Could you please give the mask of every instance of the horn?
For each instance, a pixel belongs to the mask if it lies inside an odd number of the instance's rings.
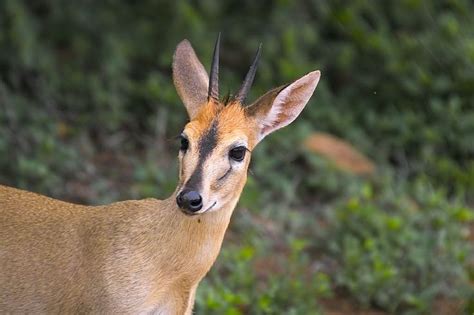
[[[208,100],[209,101],[212,97],[212,99],[217,100],[219,99],[219,95],[218,82],[219,80],[218,76],[219,68],[219,55],[220,41],[220,37],[221,33],[219,32],[215,45],[214,49],[212,62],[210,75],[209,79]]]
[[[251,87],[256,73],[257,67],[261,52],[262,44],[260,44],[257,50],[255,57],[251,66],[244,80],[240,89],[235,98],[235,100],[239,101],[242,105],[243,104]]]

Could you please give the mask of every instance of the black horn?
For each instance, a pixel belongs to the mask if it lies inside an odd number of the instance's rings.
[[[256,53],[255,57],[251,66],[244,80],[240,89],[235,98],[235,100],[239,101],[242,105],[243,104],[252,85],[256,73],[258,62],[260,57],[262,44],[260,44]]]
[[[212,62],[210,74],[209,81],[208,100],[212,99],[217,100],[219,99],[219,90],[218,86],[219,76],[219,56],[220,40],[220,36],[221,34],[219,33],[215,44]]]

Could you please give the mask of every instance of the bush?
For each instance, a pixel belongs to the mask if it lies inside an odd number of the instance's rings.
[[[218,261],[210,273],[205,279],[198,289],[196,311],[201,314],[323,314],[317,300],[332,295],[330,277],[325,273],[313,267],[308,249],[310,244],[299,231],[303,226],[300,214],[296,213],[292,216],[282,215],[280,221],[277,217],[270,220],[264,216],[243,210],[236,220],[232,229],[240,231],[245,228],[245,233],[234,234],[230,231],[228,238],[238,237],[239,241],[234,241],[223,248]],[[277,211],[288,211],[288,209],[281,208]],[[283,229],[283,225],[288,227]]]
[[[366,306],[372,304],[396,314],[409,311],[413,313],[435,313],[434,301],[442,296],[458,301],[464,301],[472,291],[467,280],[467,265],[474,252],[466,239],[468,228],[467,223],[472,222],[474,217],[472,211],[461,204],[447,202],[444,192],[427,190],[425,184],[416,184],[411,194],[394,194],[392,190],[372,192],[372,186],[365,184],[359,196],[354,196],[336,208],[326,229],[327,251],[339,266],[340,273],[335,274],[335,283],[349,290],[349,293]]]
[[[429,313],[439,295],[469,300],[463,285],[474,278],[470,265],[472,245],[462,237],[474,203],[474,2],[463,0],[350,1],[226,1],[144,0],[138,4],[120,1],[4,0],[0,4],[0,182],[69,200],[98,204],[120,199],[168,196],[176,184],[175,139],[186,120],[185,111],[172,85],[170,66],[175,45],[183,38],[189,38],[204,63],[208,67],[215,36],[222,30],[221,85],[224,92],[237,89],[259,42],[263,42],[263,55],[251,98],[314,69],[322,69],[322,78],[315,95],[295,125],[270,136],[253,152],[252,174],[239,209],[230,233],[241,238],[228,238],[222,256],[198,293],[199,313],[312,313],[322,311],[315,299],[342,287],[355,300],[390,312]],[[301,144],[314,131],[324,131],[349,141],[377,163],[378,173],[364,180],[334,168],[331,163],[306,151]],[[286,268],[261,276],[257,262],[270,256]],[[281,240],[276,242],[261,223],[271,224]],[[325,270],[326,258],[333,263]]]

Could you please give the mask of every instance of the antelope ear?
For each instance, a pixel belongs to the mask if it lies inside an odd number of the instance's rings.
[[[204,67],[197,57],[189,41],[187,40],[182,40],[178,45],[174,54],[172,67],[173,71],[173,79],[177,92],[185,106],[191,120],[193,119],[199,111],[200,107],[207,102],[207,96],[209,80],[208,75]]]
[[[312,95],[320,79],[320,71],[314,71],[307,74],[299,79],[288,85],[272,89],[261,97],[246,109],[247,114],[254,117],[257,122],[259,130],[257,138],[258,142],[272,132],[288,125],[295,120],[304,108]]]

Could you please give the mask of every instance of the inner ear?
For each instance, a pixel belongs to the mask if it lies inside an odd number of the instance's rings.
[[[278,95],[288,87],[288,85],[284,85],[270,90],[258,99],[251,105],[246,108],[246,112],[247,116],[254,118],[257,124],[258,131],[257,136],[257,143],[273,130],[277,128],[277,123],[280,119],[278,117],[284,113],[282,113],[283,107],[274,107],[274,102]]]
[[[273,102],[278,94],[285,88],[289,85],[284,85],[270,90],[259,98],[253,103],[247,107],[245,109],[247,115],[252,117],[256,117],[263,116],[269,113],[271,109]]]
[[[248,114],[254,117],[258,125],[259,131],[257,141],[261,140],[267,135],[276,130],[288,125],[295,120],[304,108],[312,95],[319,81],[320,75],[320,71],[313,71],[288,85],[271,90],[260,98],[247,109]]]

